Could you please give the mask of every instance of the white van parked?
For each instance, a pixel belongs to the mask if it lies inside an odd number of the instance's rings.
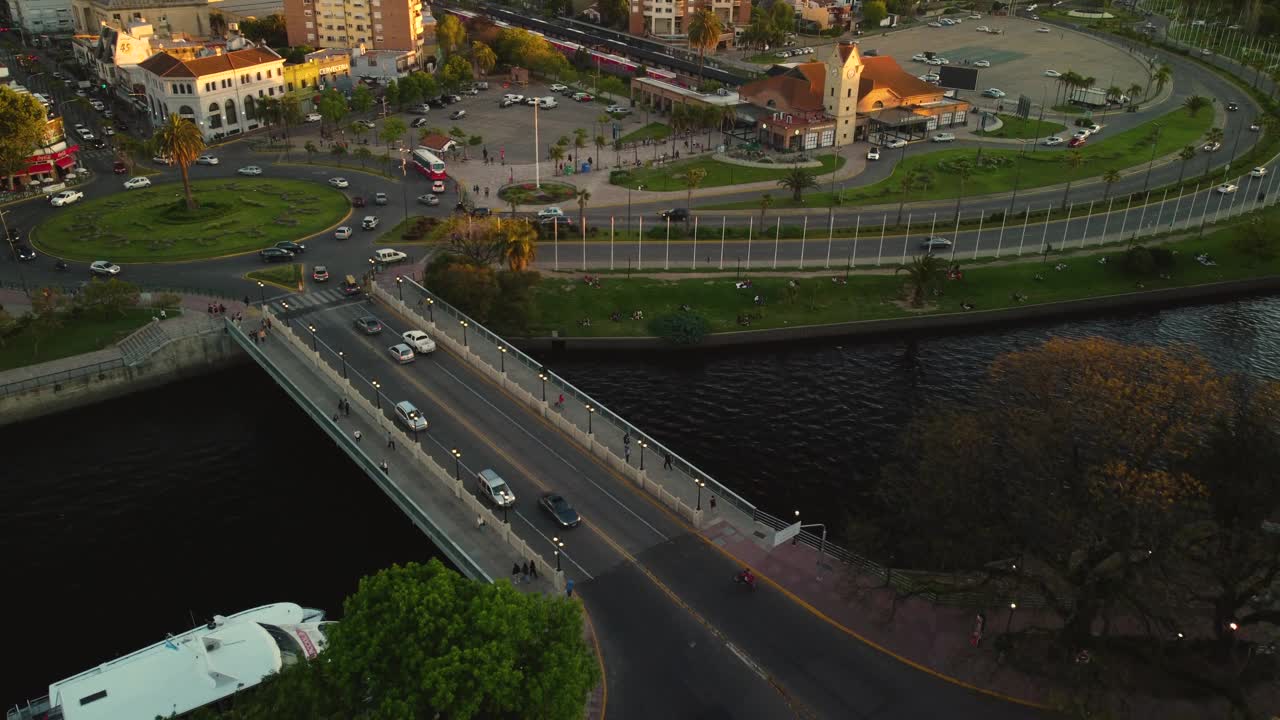
[[[547,96],[539,99],[538,101],[540,109],[549,109],[557,107],[558,105],[556,98],[552,96]]]

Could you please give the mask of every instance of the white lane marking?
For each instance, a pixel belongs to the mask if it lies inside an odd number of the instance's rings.
[[[740,661],[761,678],[767,681],[769,679],[767,674],[762,667],[761,667],[734,644],[726,641],[726,645],[729,650],[738,657]]]

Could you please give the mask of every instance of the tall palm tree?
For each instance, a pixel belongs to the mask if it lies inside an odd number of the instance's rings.
[[[1153,75],[1153,79],[1156,84],[1156,94],[1159,94],[1172,78],[1172,67],[1166,64],[1160,66]]]
[[[1194,117],[1203,109],[1211,105],[1211,101],[1206,97],[1199,95],[1193,95],[1188,97],[1184,100],[1183,107],[1187,110],[1188,114]]]
[[[1212,127],[1206,134],[1206,145],[1220,144],[1224,138],[1224,134],[1222,128]],[[1211,152],[1205,152],[1205,172],[1207,175],[1213,154]]]
[[[549,157],[555,162],[555,174],[559,174],[561,163],[565,156],[564,146],[562,146],[557,144],[550,147],[548,151]]]
[[[687,234],[692,209],[691,198],[692,190],[700,186],[707,174],[706,169],[694,167],[687,170],[684,176],[684,180],[687,192],[686,201],[686,206],[690,212],[686,214],[685,222]]]
[[[1063,208],[1067,207],[1071,187],[1075,172],[1086,162],[1086,158],[1082,152],[1078,149],[1069,151],[1063,155],[1063,161],[1068,170],[1067,182],[1062,203]]]
[[[1143,91],[1143,87],[1136,82],[1127,87],[1127,94],[1129,95],[1131,103],[1136,103],[1139,96]]]
[[[702,78],[705,53],[708,49],[714,50],[718,44],[723,28],[721,21],[712,9],[705,7],[700,7],[689,20],[688,31],[689,47],[698,49],[699,57],[699,77]]]
[[[502,242],[503,254],[509,269],[513,271],[524,271],[536,259],[537,241],[537,232],[529,221],[522,219],[507,219],[498,221],[498,229]]]
[[[196,209],[197,204],[192,193],[189,176],[189,168],[206,148],[204,138],[200,130],[194,123],[171,113],[155,132],[154,140],[158,150],[167,157],[171,158],[180,170],[188,210]]]
[[[1121,179],[1122,175],[1117,169],[1111,169],[1102,174],[1102,179],[1105,185],[1104,197],[1102,202],[1105,204],[1108,200],[1113,185]]]
[[[766,210],[773,204],[773,198],[771,194],[766,192],[761,195],[759,201],[761,211],[760,222],[760,226],[763,228],[765,221]]]
[[[777,184],[788,189],[792,192],[793,200],[798,203],[802,201],[802,194],[805,189],[817,186],[817,181],[813,174],[802,168],[795,167],[785,176],[777,181]]]
[[[732,104],[727,104],[720,109],[720,116],[719,121],[722,138],[727,148],[728,145],[728,130],[732,130],[736,124],[737,112],[736,108]]]
[[[473,41],[472,44],[471,56],[472,62],[475,67],[477,78],[482,78],[490,72],[497,64],[497,57],[493,50],[485,43],[478,41]]]
[[[585,219],[585,210],[591,198],[591,193],[585,189],[578,189],[576,192],[576,199],[579,209],[579,219],[581,232],[585,235],[586,230]]]
[[[1119,85],[1111,85],[1106,90],[1106,98],[1109,100],[1115,100],[1121,97],[1125,93]]]
[[[906,273],[911,305],[915,307],[921,307],[924,303],[924,299],[931,290],[941,285],[944,281],[944,271],[942,259],[930,252],[913,258],[909,265],[899,266],[895,271],[895,275],[899,273]]]
[[[954,163],[951,169],[951,173],[955,175],[959,181],[959,190],[956,203],[954,220],[958,221],[960,212],[961,203],[964,196],[966,182],[973,174],[974,168],[971,162],[966,158],[958,160]]]
[[[1194,158],[1196,154],[1195,146],[1187,145],[1179,152],[1178,157],[1180,161],[1180,171],[1178,181],[1178,185],[1180,186],[1183,180],[1185,169],[1187,162]]]
[[[927,187],[929,183],[929,175],[917,166],[903,171],[898,181],[898,189],[902,192],[895,225],[902,225],[901,216],[910,191]]]

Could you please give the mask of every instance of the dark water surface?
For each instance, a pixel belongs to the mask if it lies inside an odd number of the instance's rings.
[[[337,613],[359,578],[391,563],[437,557],[435,549],[259,369],[248,365],[3,430],[4,465],[0,485],[0,549],[10,609],[5,619],[8,653],[0,700],[7,705],[46,692],[47,684],[200,623],[215,613],[230,613],[273,601],[292,601]],[[545,357],[550,366],[763,508],[780,516],[799,508],[807,521],[837,523],[843,510],[865,488],[905,422],[926,403],[940,398],[962,402],[980,392],[985,369],[997,354],[1035,345],[1053,336],[1101,336],[1125,341],[1196,345],[1221,368],[1280,379],[1280,297],[1152,312],[908,341],[834,341],[684,354],[569,355]]]

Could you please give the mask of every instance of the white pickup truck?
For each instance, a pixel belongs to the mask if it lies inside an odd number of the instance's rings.
[[[382,248],[375,251],[374,258],[377,263],[388,264],[400,262],[407,259],[407,254],[398,250]]]

